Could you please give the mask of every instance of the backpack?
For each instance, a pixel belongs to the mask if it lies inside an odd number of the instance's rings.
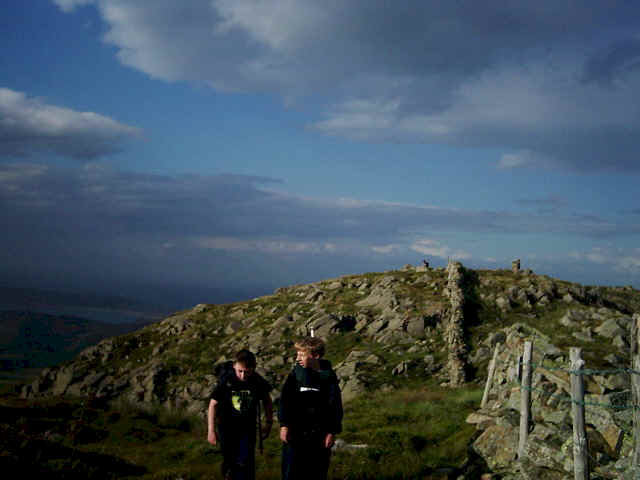
[[[229,360],[221,363],[216,364],[214,367],[214,374],[218,379],[219,382],[224,379],[228,379],[230,375],[235,374],[233,370],[233,360]]]

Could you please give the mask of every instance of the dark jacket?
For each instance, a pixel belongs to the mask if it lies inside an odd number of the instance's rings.
[[[236,428],[248,428],[251,432],[255,427],[258,405],[272,389],[269,383],[255,371],[245,382],[240,381],[236,376],[233,370],[222,374],[219,381],[211,393],[210,398],[214,399],[219,402],[220,407],[219,419],[220,425]]]
[[[293,434],[297,432],[317,432],[337,434],[342,431],[342,421],[343,413],[341,395],[337,377],[329,362],[321,359],[320,370],[306,369],[297,364],[287,377],[284,384],[281,395],[278,416],[281,426],[287,426]]]

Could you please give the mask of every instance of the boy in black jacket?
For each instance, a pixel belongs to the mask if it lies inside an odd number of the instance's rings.
[[[256,362],[254,354],[244,348],[236,354],[231,371],[223,372],[211,395],[208,413],[208,442],[215,445],[220,441],[223,458],[222,473],[224,480],[253,480],[255,476],[255,458],[256,426],[259,408],[259,402],[263,402],[267,426],[263,430],[263,439],[268,436],[271,428],[273,413],[270,392],[273,387],[261,376],[255,372]]]
[[[280,437],[283,443],[282,460],[282,480],[325,480],[328,472],[331,449],[334,443],[336,434],[340,433],[343,413],[340,390],[337,377],[329,361],[322,359],[325,349],[325,344],[320,338],[305,337],[294,344],[297,351],[296,365],[285,381],[281,395],[278,415],[280,423]]]

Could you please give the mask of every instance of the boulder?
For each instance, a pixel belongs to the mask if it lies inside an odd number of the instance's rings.
[[[442,368],[442,365],[436,363],[435,357],[433,355],[429,354],[423,358],[425,373],[430,374],[432,374],[436,372]]]
[[[352,377],[354,378],[350,378],[341,385],[341,394],[343,402],[347,402],[366,392],[366,385],[363,381],[356,377]]]
[[[542,307],[543,307],[550,304],[551,302],[550,298],[546,295],[543,295],[538,299],[537,304]]]
[[[602,400],[602,397],[598,396],[587,395],[584,401],[589,403],[589,407],[585,409],[585,422],[592,425],[600,434],[605,441],[612,452],[619,452],[623,440],[624,432],[622,428],[617,423],[613,411],[604,404],[596,400]]]
[[[392,374],[393,376],[404,375],[408,374],[409,370],[413,366],[411,362],[407,361],[402,361],[392,370]]]
[[[485,414],[474,412],[469,414],[466,419],[466,423],[474,425],[484,424],[489,426],[487,422],[495,422],[495,418]]]
[[[529,434],[525,448],[525,454],[527,461],[536,467],[541,468],[559,473],[564,473],[563,465],[565,456],[559,448],[566,437],[565,433],[554,427],[538,424],[537,423]]]
[[[618,336],[623,337],[626,335],[626,331],[620,327],[616,319],[611,318],[603,322],[600,326],[595,329],[595,332],[599,335],[606,338],[612,339]]]
[[[511,301],[507,298],[503,296],[498,296],[496,299],[496,304],[501,311],[505,312],[510,310],[513,306]]]
[[[362,370],[367,364],[373,365],[377,364],[381,361],[378,356],[368,351],[353,350],[349,354],[346,359],[335,367],[335,371],[341,383],[342,397],[343,401],[347,401],[366,391],[366,383],[361,376]]]
[[[367,297],[355,303],[357,307],[370,307],[383,309],[397,306],[399,303],[398,299],[391,289],[378,285],[377,284]]]
[[[489,427],[474,441],[472,448],[485,460],[492,471],[498,471],[507,469],[516,458],[518,442],[518,433],[515,428],[503,425],[496,424]]]
[[[406,332],[410,335],[415,338],[425,338],[425,329],[426,323],[424,317],[413,317],[409,318],[406,324]]]
[[[587,329],[581,331],[575,332],[572,333],[572,336],[578,340],[584,342],[589,342],[593,341],[593,338],[591,329],[587,328]]]
[[[366,333],[369,335],[376,335],[387,327],[389,323],[388,320],[381,318],[369,324],[366,328]]]
[[[559,320],[560,324],[566,327],[571,328],[578,328],[580,322],[584,320],[585,316],[583,312],[575,309],[569,309]]]
[[[629,348],[629,344],[627,342],[626,338],[622,335],[617,335],[613,338],[612,345],[614,346],[621,350],[626,350]]]
[[[623,390],[629,388],[630,382],[631,382],[629,374],[625,372],[621,372],[600,376],[594,375],[593,378],[597,383],[603,386],[606,390],[611,391],[616,391]]]
[[[313,290],[305,297],[304,301],[308,303],[315,303],[322,299],[324,295],[324,292],[320,290]]]
[[[231,335],[240,330],[243,326],[242,322],[238,320],[234,320],[227,324],[227,325],[224,331],[225,335]]]

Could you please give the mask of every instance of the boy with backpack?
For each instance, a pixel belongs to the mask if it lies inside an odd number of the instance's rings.
[[[270,394],[272,387],[262,376],[255,372],[256,358],[250,350],[243,349],[236,354],[231,366],[221,373],[219,380],[211,394],[208,412],[208,441],[213,445],[220,443],[223,457],[222,472],[224,480],[253,480],[255,476],[255,458],[256,426],[259,421],[260,401],[263,405],[266,419],[265,431],[261,431],[261,441],[269,435],[273,421],[273,409]]]
[[[282,390],[278,415],[280,423],[280,438],[283,442],[282,461],[282,480],[326,480],[329,467],[331,450],[337,434],[341,432],[342,418],[343,414],[340,390],[337,377],[329,361],[322,359],[325,351],[325,344],[321,339],[314,337],[305,337],[295,343],[296,352],[296,365],[286,379]]]

